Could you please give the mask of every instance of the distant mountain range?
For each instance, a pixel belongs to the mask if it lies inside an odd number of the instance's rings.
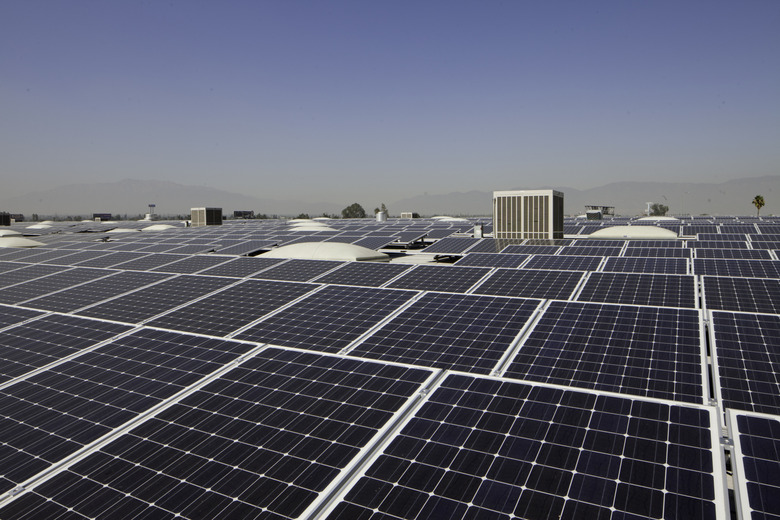
[[[253,210],[257,213],[288,216],[304,212],[314,216],[324,213],[338,214],[348,203],[309,202],[290,200],[263,199],[206,187],[184,185],[166,181],[138,180],[124,180],[116,182],[69,185],[27,194],[19,197],[0,199],[0,212],[48,215],[79,215],[88,217],[93,213],[108,213],[133,216],[148,212],[148,204],[154,203],[158,214],[167,215],[189,214],[190,208],[203,206],[222,207],[227,215],[236,210]],[[671,214],[753,215],[756,208],[750,203],[756,195],[763,195],[766,204],[761,213],[766,215],[780,213],[780,175],[739,179],[719,183],[619,182],[585,190],[556,186],[551,188],[564,192],[565,214],[582,214],[586,205],[614,206],[618,215],[638,215],[645,210],[647,202],[657,202],[669,206]],[[472,191],[443,194],[424,194],[388,203],[391,216],[403,211],[416,212],[422,215],[490,215],[492,210],[492,191]],[[522,186],[510,187],[496,186],[495,189],[550,189],[549,186]]]

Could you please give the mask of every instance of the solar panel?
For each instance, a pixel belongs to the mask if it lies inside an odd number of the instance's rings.
[[[171,276],[165,274],[138,272],[131,271],[127,272],[117,272],[107,277],[23,302],[26,307],[62,312],[70,312],[87,306],[139,288],[164,279]]]
[[[427,253],[454,254],[461,254],[479,242],[481,240],[476,238],[456,237],[449,237],[441,239],[421,251]]]
[[[778,241],[757,241],[750,243],[754,249],[780,249],[780,240]]]
[[[126,270],[135,270],[144,271],[153,269],[185,258],[184,255],[165,254],[161,253],[157,254],[150,254],[144,257],[113,265],[112,268]]]
[[[626,518],[713,518],[725,516],[722,479],[717,470],[723,462],[710,427],[719,424],[714,412],[704,408],[609,396],[450,374],[335,508],[329,518]]]
[[[131,293],[76,312],[80,315],[106,319],[128,323],[139,323],[156,315],[214,291],[234,282],[229,279],[189,275],[181,275],[146,288],[143,288]]]
[[[561,246],[553,245],[519,245],[515,244],[513,245],[509,245],[502,249],[500,253],[504,254],[508,253],[515,254],[524,254],[528,255],[533,254],[543,254],[552,255],[557,253],[561,248]]]
[[[216,249],[217,253],[227,255],[244,255],[259,252],[257,251],[269,250],[278,243],[274,240],[251,240],[249,241],[243,241],[237,244],[224,247],[217,247]]]
[[[606,272],[628,272],[649,273],[672,274],[686,274],[688,271],[688,260],[681,258],[673,258],[655,257],[651,258],[635,257],[608,257],[602,270]]]
[[[45,509],[47,518],[67,513],[89,516],[128,517],[241,518],[297,518],[349,464],[417,390],[430,373],[424,370],[396,367],[362,361],[269,349],[228,373],[19,498],[0,512],[5,517],[40,515]]]
[[[505,247],[504,243],[502,241],[491,238],[484,238],[476,243],[473,247],[469,248],[469,253],[496,253],[500,251]]]
[[[73,264],[82,267],[88,267],[109,268],[119,264],[138,259],[149,255],[148,253],[126,252],[115,252]]]
[[[160,266],[150,271],[172,273],[191,274],[211,268],[229,261],[230,257],[199,255],[194,256],[189,256],[177,261]]]
[[[708,241],[706,240],[688,241],[687,246],[690,248],[705,249],[709,248],[724,249],[726,248],[731,249],[747,249],[748,245],[746,239],[739,241],[713,240]]]
[[[780,482],[777,478],[780,474],[780,421],[779,417],[732,412],[729,417],[734,443],[734,451],[731,463],[734,468],[735,493],[738,500],[737,509],[742,514],[742,518],[767,519],[777,518],[780,507],[777,500],[780,495]]]
[[[656,257],[679,258],[691,258],[691,250],[686,248],[677,247],[673,248],[651,247],[627,247],[623,253],[623,256],[630,257]]]
[[[601,258],[597,257],[581,256],[547,255],[533,255],[523,268],[528,269],[556,270],[579,271],[593,271],[597,269],[601,262]]]
[[[350,354],[361,357],[448,369],[453,369],[485,374],[489,374],[513,342],[539,304],[538,300],[432,293],[427,293],[359,344]]]
[[[384,319],[418,293],[410,291],[340,286],[328,286],[263,321],[236,335],[236,339],[273,343],[279,345],[300,347],[312,350],[327,352],[338,352]]]
[[[107,270],[84,268],[75,268],[0,289],[0,303],[17,303],[60,290],[112,274],[112,271]]]
[[[695,258],[693,262],[694,274],[707,275],[737,277],[768,278],[780,278],[780,261],[774,260],[754,260],[722,259]]]
[[[719,312],[713,312],[713,333],[718,370],[720,393],[724,407],[740,410],[780,414],[780,360],[777,355],[780,350],[780,316]]]
[[[366,237],[359,240],[353,242],[355,245],[368,248],[376,250],[384,247],[396,241],[397,236],[372,236],[370,237]]]
[[[66,265],[70,266],[89,260],[112,254],[104,251],[88,251],[83,251],[75,252],[71,251],[70,254],[42,262],[38,262],[43,264]]]
[[[159,244],[154,244],[137,249],[138,252],[158,253],[167,252],[180,246],[176,244],[170,243],[157,243]]]
[[[207,253],[215,250],[217,248],[213,245],[205,244],[188,244],[182,246],[176,247],[170,250],[169,249],[169,253],[180,254],[196,254]]]
[[[0,333],[0,383],[5,383],[10,380],[96,344],[131,329],[127,326],[63,315],[50,315],[37,320],[15,326]]]
[[[22,266],[18,269],[10,270],[0,273],[0,288],[8,287],[17,284],[62,272],[68,268],[63,267],[46,265],[34,265]]]
[[[515,268],[520,266],[527,259],[529,255],[525,255],[498,253],[476,253],[470,252],[456,262],[455,265],[459,267],[466,266],[493,267]]]
[[[703,399],[703,380],[702,341],[699,324],[699,314],[696,310],[552,301],[523,343],[516,356],[505,372],[506,377],[679,401],[701,403]]]
[[[4,305],[0,305],[0,328],[6,327],[18,323],[40,316],[42,313],[36,311]]]
[[[5,272],[23,268],[24,267],[28,267],[28,265],[26,264],[10,262],[0,262],[0,275]]]
[[[583,301],[643,305],[695,308],[697,303],[696,282],[693,276],[681,275],[599,272],[595,272],[590,274],[576,300]]]
[[[563,271],[523,269],[498,269],[473,291],[476,294],[551,299],[568,299],[572,294],[582,278],[583,273],[578,271]]]
[[[349,262],[336,269],[314,280],[319,283],[379,287],[412,267],[413,266],[407,265],[380,263],[354,262]]]
[[[389,283],[386,287],[446,292],[465,292],[489,272],[490,268],[474,267],[451,267],[418,265],[413,269],[407,271],[400,277]]]
[[[737,233],[730,234],[728,233],[700,233],[696,235],[697,241],[712,241],[719,242],[723,241],[736,242],[744,243],[747,239],[745,234]],[[695,242],[692,243],[695,245]]]
[[[319,286],[316,285],[300,283],[247,280],[236,285],[157,318],[146,324],[150,326],[220,336],[225,336],[252,322],[270,312],[292,301]]]
[[[780,280],[769,279],[736,278],[706,276],[702,277],[706,305],[707,309],[717,309],[734,311],[753,312],[780,314]]]
[[[241,257],[199,273],[206,275],[244,278],[285,261],[285,259],[248,257]]]
[[[610,256],[618,256],[623,248],[621,247],[608,247],[586,246],[564,246],[560,251],[560,255],[573,255],[596,256],[601,256],[605,257]]]
[[[427,230],[426,234],[427,238],[434,239],[442,239],[449,236],[458,231],[458,228],[439,228],[435,229],[431,229]]]
[[[0,429],[3,433],[3,464],[0,477],[0,492],[5,492],[129,420],[249,350],[251,345],[157,331],[139,331],[100,348],[86,353],[26,379],[0,391]]]
[[[622,248],[627,242],[627,240],[619,239],[621,240],[600,239],[590,238],[583,239],[579,239],[570,244],[565,245],[572,245],[580,247],[613,247]],[[629,244],[633,244],[633,242],[629,242]]]
[[[271,280],[298,281],[308,281],[317,277],[342,265],[342,262],[323,260],[314,260],[292,259],[285,262],[262,271],[253,277]]]
[[[713,258],[736,259],[770,259],[772,258],[769,251],[761,249],[700,249],[695,249],[695,254],[697,258]]]
[[[683,240],[628,240],[628,248],[681,248],[685,245]]]
[[[21,256],[14,257],[14,261],[28,263],[41,263],[50,260],[54,260],[68,255],[72,253],[72,251],[66,250],[45,250],[37,248],[30,248],[28,254]]]

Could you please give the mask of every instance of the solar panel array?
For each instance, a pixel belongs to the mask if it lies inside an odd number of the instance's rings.
[[[429,219],[329,221],[330,231],[300,231],[281,221],[228,221],[222,226],[115,235],[113,241],[94,241],[100,224],[61,224],[39,237],[46,247],[0,253],[0,518],[585,518],[728,518],[733,510],[745,518],[780,518],[780,306],[780,273],[774,245],[780,221],[766,218],[688,218],[662,225],[683,235],[678,241],[596,240],[586,236],[608,225],[656,225],[631,219],[567,220],[568,239],[503,241],[469,236],[477,219],[446,222]],[[282,244],[325,240],[367,245],[416,262],[366,263],[245,256]]]

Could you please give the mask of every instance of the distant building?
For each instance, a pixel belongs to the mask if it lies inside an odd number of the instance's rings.
[[[586,213],[587,214],[592,211],[598,211],[601,216],[615,216],[615,206],[589,205],[585,205]]]
[[[24,222],[25,220],[25,218],[23,214],[10,214],[10,218],[16,222]]]
[[[191,208],[191,225],[194,227],[199,227],[213,225],[222,225],[222,208],[205,208]]]
[[[254,211],[238,210],[234,210],[233,215],[234,219],[252,219],[256,216],[255,215]]]
[[[0,212],[0,226],[10,226],[11,224],[11,217],[9,213],[5,212]]]
[[[93,213],[92,216],[93,216],[93,220],[108,221],[112,220],[112,214],[110,213]]]
[[[563,193],[553,190],[523,190],[519,191],[497,191],[493,193],[493,232],[494,238],[505,239],[550,239],[563,238],[564,213],[563,206]]]

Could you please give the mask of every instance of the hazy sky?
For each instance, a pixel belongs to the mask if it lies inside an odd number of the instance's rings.
[[[0,175],[4,197],[71,182],[153,178],[221,188],[260,197],[330,201],[392,201],[412,194],[540,186],[587,188],[618,180],[716,181],[780,173],[780,1],[656,1],[351,1],[159,1],[5,0],[0,3]]]

